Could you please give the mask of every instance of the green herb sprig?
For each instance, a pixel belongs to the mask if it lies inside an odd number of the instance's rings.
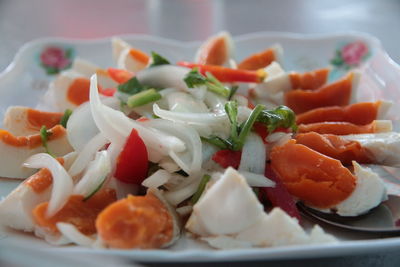
[[[291,128],[293,132],[297,132],[296,118],[295,114],[289,107],[282,105],[281,105],[276,108],[272,110],[263,110],[257,118],[257,122],[260,122],[266,125],[268,130],[270,133],[274,131],[278,128]]]
[[[238,114],[238,105],[236,101],[230,101],[225,104],[225,110],[230,122],[231,128],[229,137],[226,139],[216,136],[211,136],[207,138],[202,137],[202,140],[216,146],[221,149],[227,149],[237,151],[241,150],[249,133],[252,129],[253,125],[257,122],[265,124],[270,133],[279,128],[291,128],[294,133],[297,129],[296,121],[294,112],[289,108],[285,106],[280,106],[272,110],[266,110],[265,106],[258,104],[252,111],[246,121],[239,125],[237,118]]]
[[[63,115],[60,120],[60,124],[65,128],[67,128],[67,123],[69,119],[72,114],[73,111],[70,109],[66,109]]]
[[[151,59],[152,64],[148,67],[153,67],[163,65],[167,65],[171,63],[168,60],[157,53],[153,51],[152,50],[151,55],[152,61]]]
[[[118,92],[127,95],[128,98],[125,103],[123,99],[121,102],[122,105],[126,105],[132,108],[140,106],[159,100],[162,96],[156,91],[160,89],[150,87],[146,85],[141,84],[137,78],[135,76],[126,82],[118,86]]]
[[[201,196],[204,191],[207,184],[210,181],[211,177],[211,176],[207,174],[205,174],[202,178],[200,182],[197,190],[193,196],[192,196],[191,200],[192,204],[194,204],[199,200]]]
[[[207,72],[205,76],[199,72],[197,68],[194,68],[185,76],[184,81],[189,88],[193,88],[201,86],[206,86],[208,90],[229,99],[233,96],[237,89],[236,85],[230,89],[222,84],[216,77],[209,72]]]

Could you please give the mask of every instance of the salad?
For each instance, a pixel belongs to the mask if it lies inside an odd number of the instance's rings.
[[[336,81],[328,81],[330,67],[302,73],[285,71],[280,63],[285,54],[278,44],[235,61],[234,43],[227,32],[208,38],[199,49],[193,60],[170,62],[168,56],[140,50],[118,38],[112,40],[114,66],[104,69],[82,59],[75,59],[70,68],[59,73],[36,108],[9,106],[4,119],[4,130],[0,130],[0,153],[7,156],[0,163],[0,176],[25,180],[0,203],[0,223],[11,228],[32,233],[54,245],[74,244],[93,248],[132,249],[166,248],[185,236],[218,249],[265,247],[331,242],[339,241],[316,224],[310,231],[303,230],[301,217],[296,207],[298,200],[319,211],[346,216],[356,216],[366,213],[388,197],[381,177],[363,164],[400,165],[399,154],[400,134],[392,131],[392,122],[385,117],[392,103],[385,101],[355,103],[355,94],[360,73],[352,71]]]

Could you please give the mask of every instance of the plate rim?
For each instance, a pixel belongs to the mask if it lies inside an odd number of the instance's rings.
[[[93,250],[83,249],[80,247],[73,248],[67,247],[57,247],[44,249],[51,252],[76,253],[85,253],[122,256],[135,260],[146,262],[181,262],[194,261],[198,262],[221,261],[246,260],[266,260],[308,258],[327,257],[337,255],[361,254],[373,251],[378,251],[395,249],[400,247],[400,237],[391,237],[385,238],[362,240],[341,241],[331,244],[301,245],[267,248],[238,249],[234,250],[205,250],[196,249],[180,251],[166,250],[150,250],[146,251],[138,250],[125,251],[121,250],[107,250],[101,249]],[[154,42],[162,44],[166,44],[184,49],[193,48],[201,44],[201,41],[183,41],[145,34],[122,34],[99,38],[87,39],[78,38],[50,37],[40,38],[29,41],[20,47],[10,63],[5,69],[0,72],[0,83],[13,72],[18,69],[18,65],[23,63],[24,55],[30,48],[38,45],[55,42],[63,42],[73,44],[88,44],[109,42],[114,36],[126,40],[141,40]],[[356,31],[352,31],[329,33],[304,33],[272,31],[262,31],[233,36],[234,41],[242,42],[258,38],[284,38],[300,40],[319,40],[334,39],[340,37],[360,37],[369,41],[380,51],[386,62],[400,72],[400,65],[391,58],[384,48],[380,40],[374,36],[368,33]],[[319,255],[314,255],[317,248]]]
[[[70,38],[57,36],[37,38],[27,42],[19,47],[11,62],[7,65],[5,69],[0,72],[0,81],[10,72],[14,69],[22,56],[29,48],[41,44],[56,42],[64,42],[76,44],[80,44],[101,43],[110,41],[115,37],[123,39],[137,39],[156,42],[165,43],[185,49],[185,48],[198,46],[202,41],[198,40],[192,41],[184,41],[147,34],[137,34],[132,33],[128,34],[113,35],[97,38]],[[389,64],[395,67],[400,71],[400,62],[398,63],[393,60],[384,48],[380,40],[372,34],[360,31],[348,31],[328,33],[302,33],[279,31],[260,31],[237,35],[232,36],[233,40],[240,42],[259,37],[274,37],[303,40],[311,40],[332,39],[345,36],[350,37],[358,36],[368,40],[382,52]]]

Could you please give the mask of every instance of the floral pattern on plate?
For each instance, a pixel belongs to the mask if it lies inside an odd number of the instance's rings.
[[[330,62],[333,66],[347,70],[358,66],[369,58],[371,54],[369,48],[367,44],[361,41],[354,41],[340,46],[336,51],[334,58]]]
[[[70,47],[51,46],[47,46],[41,51],[40,56],[40,64],[45,70],[48,75],[53,75],[58,73],[61,71],[66,69],[70,67],[72,63],[74,55],[74,49]]]

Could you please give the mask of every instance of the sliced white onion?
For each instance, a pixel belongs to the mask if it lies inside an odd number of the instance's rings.
[[[225,112],[225,108],[224,108],[227,101],[228,100],[212,92],[208,91],[207,91],[205,95],[204,101],[207,106],[208,106],[210,110],[217,113],[221,113]]]
[[[190,175],[195,174],[199,172],[201,168],[202,158],[202,144],[199,136],[197,132],[193,129],[182,124],[174,122],[171,122],[159,119],[153,120],[142,122],[142,123],[156,129],[167,133],[177,137],[185,142],[187,146],[187,150],[181,153],[170,150],[169,155],[184,171]]]
[[[170,178],[168,182],[165,185],[164,183],[164,187],[171,191],[179,189],[182,184],[186,184],[185,181],[189,178],[182,175],[176,173],[172,173]]]
[[[77,158],[69,169],[69,173],[72,177],[79,174],[79,173],[83,171],[90,161],[93,159],[96,152],[100,150],[108,141],[101,133],[99,133],[86,144],[83,148],[79,154]]]
[[[185,144],[176,137],[163,134],[158,131],[144,127],[138,122],[132,120],[126,116],[120,111],[115,110],[102,104],[99,95],[97,85],[97,76],[93,75],[91,78],[90,93],[90,103],[92,115],[96,124],[100,131],[106,138],[112,142],[118,142],[118,140],[125,140],[129,135],[132,129],[135,128],[144,142],[146,146],[166,156],[171,151],[180,152],[185,150]]]
[[[199,177],[198,179],[187,186],[177,190],[173,191],[165,192],[164,196],[165,198],[170,204],[175,206],[190,197],[197,191],[200,181]]]
[[[64,161],[63,165],[65,170],[66,169],[69,169],[78,157],[78,152],[74,151],[71,152],[63,156]]]
[[[77,244],[77,245],[86,247],[90,247],[94,244],[95,240],[83,234],[73,225],[69,223],[58,222],[56,225],[57,228],[64,237],[68,239],[73,243]]]
[[[198,86],[200,87],[193,88],[189,88],[188,91],[194,98],[200,101],[204,101],[207,91],[207,87],[205,86]]]
[[[214,129],[212,129],[216,127],[210,127],[209,125],[200,123],[199,124],[195,123],[187,123],[187,125],[194,129],[200,136],[204,137],[208,137],[212,135],[214,133]]]
[[[238,109],[238,122],[241,123],[247,120],[250,115],[252,111],[252,109],[251,109],[246,106],[239,106]]]
[[[35,227],[34,232],[35,236],[42,238],[48,243],[52,245],[57,246],[66,245],[71,243],[71,241],[62,235],[58,235],[58,234],[55,235],[48,232],[45,228],[39,227]]]
[[[261,174],[257,174],[249,172],[243,171],[239,171],[239,172],[246,180],[249,185],[249,186],[256,187],[275,187],[275,182],[269,179],[263,175]]]
[[[249,102],[248,98],[244,96],[239,94],[235,94],[232,98],[232,100],[236,100],[238,104],[238,106],[248,107],[248,104]]]
[[[60,163],[53,157],[46,153],[40,153],[34,155],[27,159],[23,166],[29,168],[36,168],[34,169],[47,168],[52,175],[53,179],[53,183],[51,195],[46,213],[46,217],[51,217],[61,209],[66,203],[73,190],[73,181],[71,177]]]
[[[204,164],[210,160],[213,154],[215,154],[218,150],[218,148],[217,147],[206,142],[202,142],[202,164]]]
[[[168,181],[171,177],[171,174],[168,172],[164,170],[160,169],[161,170],[158,170],[142,182],[142,185],[148,188],[158,188],[158,187],[163,185],[168,182]]]
[[[241,159],[239,167],[239,171],[243,171],[248,172],[259,174],[263,174],[265,169],[266,155],[266,151],[265,146],[260,136],[250,132],[246,139],[244,146],[243,146]]]
[[[180,167],[169,157],[165,157],[158,163],[160,167],[164,169],[170,173],[172,173],[176,172],[180,170]]]
[[[96,157],[89,165],[86,172],[79,182],[75,186],[73,190],[74,194],[82,195],[86,197],[96,190],[104,181],[111,171],[111,165],[110,158],[107,151],[101,151],[96,153]]]
[[[167,97],[171,94],[176,92],[180,92],[181,91],[175,88],[166,88],[164,89],[159,91],[159,92],[162,97],[162,99],[167,99]]]
[[[75,151],[81,151],[85,146],[93,137],[99,133],[99,130],[96,125],[93,119],[90,107],[90,103],[86,102],[76,108],[70,117],[67,124],[67,137],[69,142]],[[104,99],[104,105],[108,106],[114,109],[119,107],[119,99],[109,97]]]
[[[114,177],[113,178],[112,176],[107,185],[110,189],[111,188],[115,189],[117,195],[117,199],[121,199],[125,198],[129,195],[136,195],[138,192],[139,186],[135,184],[123,183],[125,182],[120,181]]]
[[[154,114],[155,114],[161,118],[172,121],[177,122],[195,123],[214,124],[227,120],[227,116],[226,113],[203,113],[175,112],[161,109],[157,104],[153,104],[153,110]]]
[[[274,146],[277,145],[279,146],[284,144],[292,138],[292,134],[291,133],[277,132],[276,132],[271,134],[266,137],[266,141]]]
[[[190,70],[187,68],[171,65],[160,65],[162,66],[157,66],[145,69],[137,73],[137,78],[142,84],[158,88],[174,88],[182,90],[186,92],[188,88],[186,84],[183,79]]]
[[[153,112],[152,103],[149,103],[138,107],[132,108],[132,111],[139,115],[144,117],[149,118],[153,117]]]
[[[181,92],[177,91],[179,92],[174,92],[169,94],[165,97],[168,104],[168,108],[169,110],[174,112],[191,113],[203,113],[208,112],[208,109],[206,105],[201,101],[195,98],[191,95],[185,92]]]
[[[117,159],[123,148],[125,144],[126,140],[127,139],[122,139],[124,140],[119,140],[111,143],[107,149],[108,154],[109,154],[112,170],[113,173],[116,166],[116,163]]]

